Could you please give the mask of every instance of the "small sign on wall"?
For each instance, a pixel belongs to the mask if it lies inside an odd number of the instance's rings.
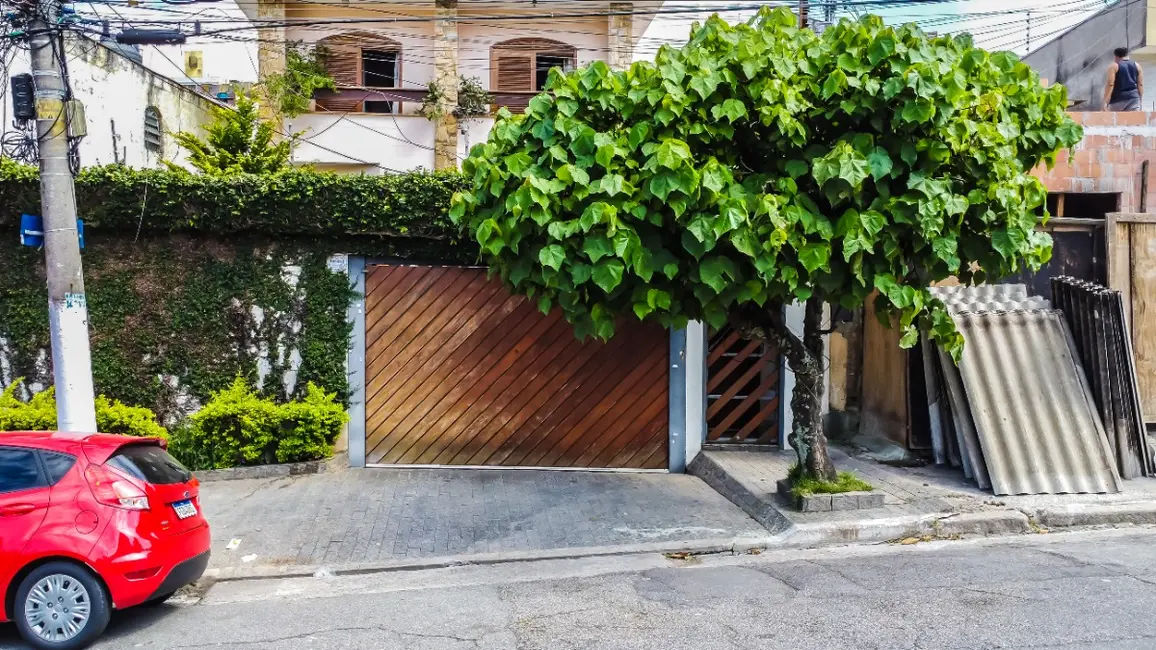
[[[343,274],[348,273],[348,255],[343,253],[338,253],[330,256],[327,263],[330,272]]]

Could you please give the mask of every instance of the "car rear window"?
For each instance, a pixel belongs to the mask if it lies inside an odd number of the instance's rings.
[[[188,482],[192,477],[191,472],[159,446],[151,445],[128,445],[119,449],[105,464],[137,478],[156,485],[174,484]]]
[[[50,484],[54,485],[62,479],[74,465],[76,461],[75,457],[71,455],[60,453],[42,451],[41,455],[46,471],[47,471]]]

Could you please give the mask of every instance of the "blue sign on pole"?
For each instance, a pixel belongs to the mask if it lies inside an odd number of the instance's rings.
[[[27,214],[22,214],[20,224],[20,241],[22,245],[32,247],[38,247],[43,246],[44,240],[43,225],[41,217]]]
[[[22,214],[20,224],[20,241],[22,245],[32,247],[40,247],[44,245],[44,238],[43,221],[41,217],[34,215]],[[83,220],[77,219],[77,231],[79,247],[82,251],[85,247],[84,230]]]

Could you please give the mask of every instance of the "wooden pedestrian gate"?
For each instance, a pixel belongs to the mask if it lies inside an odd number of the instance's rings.
[[[366,462],[371,465],[439,465],[664,469],[668,464],[668,333],[660,327],[625,321],[610,342],[579,341],[556,309],[544,317],[531,300],[509,294],[498,281],[487,279],[485,270],[471,267],[371,266],[366,281]]]
[[[768,343],[743,339],[730,325],[712,333],[707,349],[707,442],[720,443],[740,443],[779,444],[779,424],[781,359],[777,349]]]

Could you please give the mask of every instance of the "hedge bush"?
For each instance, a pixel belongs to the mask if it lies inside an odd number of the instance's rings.
[[[280,407],[281,428],[285,434],[280,439],[276,451],[277,461],[283,463],[304,461],[327,457],[331,452],[334,444],[348,418],[346,412],[336,401],[336,393],[327,393],[315,384],[309,383],[303,397],[298,401],[289,402]]]
[[[467,188],[459,171],[417,172],[377,176],[339,174],[295,168],[270,174],[236,174],[225,178],[166,169],[135,169],[119,165],[84,167],[75,179],[78,212],[88,227],[129,232],[200,232],[217,235],[250,232],[281,236],[317,235],[328,236],[363,235],[457,241],[459,230],[448,218],[448,206],[454,192]],[[0,227],[15,227],[22,212],[40,214],[40,194],[37,168],[0,158],[0,204],[7,207],[0,215]]]
[[[174,426],[171,433],[158,423],[155,415],[147,408],[128,405],[102,396],[96,398],[96,415],[99,432],[168,439],[170,453],[192,470],[217,469],[249,465],[298,462],[323,459],[331,455],[334,444],[348,418],[335,393],[328,393],[312,382],[308,383],[301,399],[279,404],[258,394],[243,377],[238,377],[229,388],[216,392],[199,412]],[[53,431],[57,424],[54,388],[49,388],[24,401],[16,396],[24,380],[18,379],[0,393],[0,431]]]
[[[178,441],[170,451],[180,460],[194,469],[217,469],[240,466],[318,460],[329,456],[347,416],[335,393],[327,393],[313,383],[309,383],[301,400],[279,405],[257,393],[244,378],[238,377],[230,387],[215,393],[205,406],[190,418],[190,426],[182,430]]]
[[[55,429],[57,423],[56,404],[53,388],[37,393],[27,402],[21,401],[16,395],[24,380],[18,378],[0,394],[0,431],[45,431]]]
[[[0,431],[46,431],[55,430],[57,426],[57,409],[54,386],[35,394],[26,403],[15,396],[24,381],[18,378],[0,394]],[[95,401],[97,428],[99,432],[144,437],[168,438],[168,432],[157,420],[156,415],[147,408],[128,405],[114,399],[99,395]]]

